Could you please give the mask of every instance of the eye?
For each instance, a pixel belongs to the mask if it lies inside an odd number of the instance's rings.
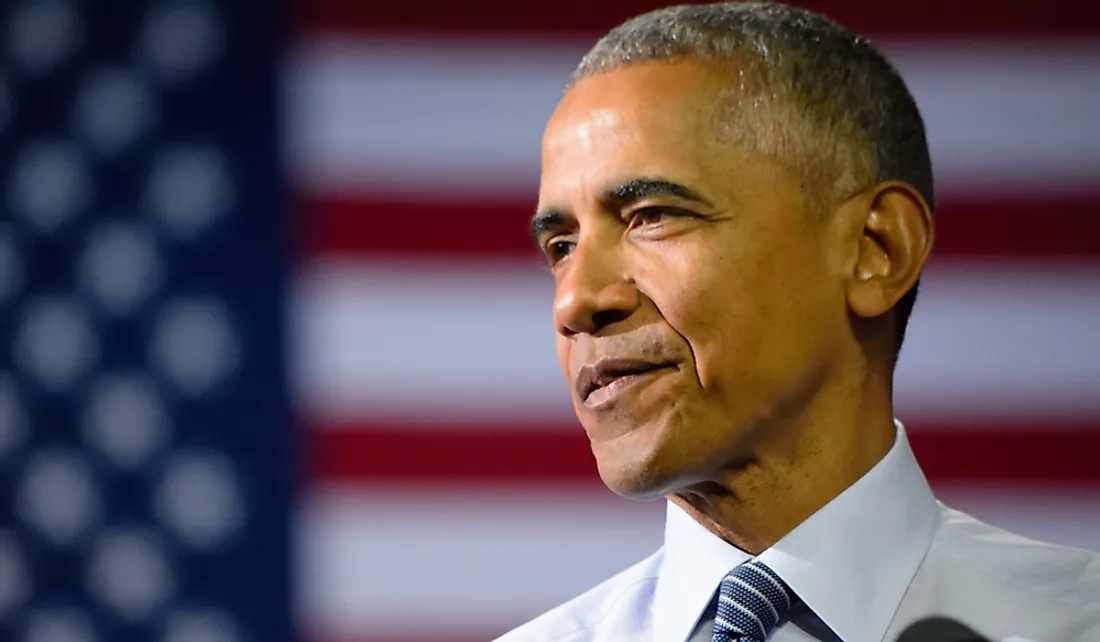
[[[657,225],[671,218],[680,217],[687,215],[683,212],[672,208],[664,207],[646,207],[633,212],[630,217],[629,224],[631,227],[642,226]]]
[[[573,250],[575,246],[575,242],[567,237],[559,236],[550,239],[544,244],[543,251],[548,261],[552,265],[567,257]]]

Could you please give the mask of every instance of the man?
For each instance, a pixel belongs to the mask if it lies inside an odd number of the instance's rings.
[[[605,485],[627,498],[669,498],[664,545],[655,555],[499,639],[505,641],[841,640],[849,642],[928,638],[941,622],[942,639],[990,639],[1041,642],[1100,641],[1100,556],[1037,543],[992,528],[936,502],[910,450],[903,425],[893,417],[892,374],[920,276],[934,241],[932,173],[921,117],[902,80],[870,43],[821,16],[780,4],[728,4],[679,6],[636,17],[608,33],[583,60],[545,130],[539,208],[531,228],[557,283],[553,312],[560,361]]]

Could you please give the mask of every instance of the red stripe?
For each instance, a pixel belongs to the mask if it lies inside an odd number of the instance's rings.
[[[528,424],[518,428],[449,427],[445,429],[374,425],[334,426],[318,430],[312,439],[312,475],[333,481],[406,481],[424,483],[467,482],[526,482],[535,484],[569,482],[599,482],[593,457],[582,429]]]
[[[491,201],[417,202],[343,198],[320,198],[307,202],[303,233],[306,253],[345,256],[369,255],[378,256],[449,258],[509,257],[537,259],[527,228],[535,206],[533,195],[530,201]],[[1016,198],[1011,200],[984,198],[948,199],[937,208],[936,256],[959,257],[1007,257],[1015,259],[1100,258],[1100,193],[1076,196]]]
[[[529,223],[535,209],[535,202],[497,202],[429,201],[419,202],[334,198],[314,200],[306,204],[305,226],[307,253],[334,255],[359,255],[415,257],[520,257],[537,258],[538,254],[529,235]]]
[[[553,2],[525,3],[508,0],[423,0],[419,2],[350,2],[342,0],[317,0],[296,2],[299,13],[297,23],[311,29],[328,29],[344,31],[460,32],[467,33],[570,33],[598,35],[631,16],[656,8],[677,3],[670,0],[557,0]],[[1075,0],[1038,4],[1028,0],[939,0],[914,3],[874,0],[800,0],[794,3],[824,13],[858,31],[876,35],[1091,34],[1100,33],[1100,4]]]
[[[443,484],[464,482],[517,484],[599,483],[594,461],[582,429],[557,426],[523,426],[512,430],[474,426],[440,429],[427,426],[353,425],[326,427],[317,431],[312,441],[311,475],[329,482],[386,482]],[[912,447],[932,483],[973,482],[1052,483],[1099,483],[1100,475],[1097,455],[1100,451],[1100,424],[1032,425],[1003,428],[968,425],[909,426]]]

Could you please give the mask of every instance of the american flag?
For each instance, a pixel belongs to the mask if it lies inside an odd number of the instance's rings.
[[[288,642],[293,639],[290,572],[291,416],[285,381],[283,315],[287,268],[277,131],[277,23],[263,3],[209,2],[19,0],[0,4],[0,640],[7,642]]]
[[[664,506],[620,499],[602,487],[554,355],[550,309],[552,282],[525,233],[537,193],[540,134],[573,67],[596,38],[626,17],[659,6],[654,2],[558,0],[552,3],[300,1],[289,7],[224,0],[155,0],[101,3],[18,0],[0,4],[0,391],[0,639],[32,642],[485,641],[608,577],[659,547]],[[938,243],[908,333],[897,379],[898,408],[922,464],[943,501],[999,525],[1041,539],[1100,550],[1100,11],[1095,3],[974,2],[903,4],[856,0],[802,1],[871,36],[900,67],[924,112],[936,168]]]
[[[303,629],[315,640],[485,640],[574,595],[651,553],[660,544],[663,504],[627,502],[602,488],[555,359],[550,314],[552,283],[524,232],[536,200],[541,132],[574,65],[600,34],[631,15],[659,6],[658,2],[569,0],[533,4],[492,1],[347,3],[330,0],[303,5],[286,88],[289,161],[301,198],[303,257],[295,286],[291,344],[295,398],[311,431],[310,487],[300,506],[300,612]],[[1100,549],[1100,145],[1100,8],[1085,4],[987,1],[908,4],[839,0],[804,3],[870,35],[899,66],[920,104],[928,127],[938,183],[939,244],[913,317],[897,377],[898,415],[909,427],[919,458],[944,500],[998,524],[1053,541]]]

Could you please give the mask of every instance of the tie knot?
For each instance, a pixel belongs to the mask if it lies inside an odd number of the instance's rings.
[[[728,642],[736,640],[759,642],[764,642],[771,633],[786,617],[792,605],[793,596],[790,590],[775,572],[759,561],[753,560],[734,568],[721,582],[713,638],[713,642]]]

